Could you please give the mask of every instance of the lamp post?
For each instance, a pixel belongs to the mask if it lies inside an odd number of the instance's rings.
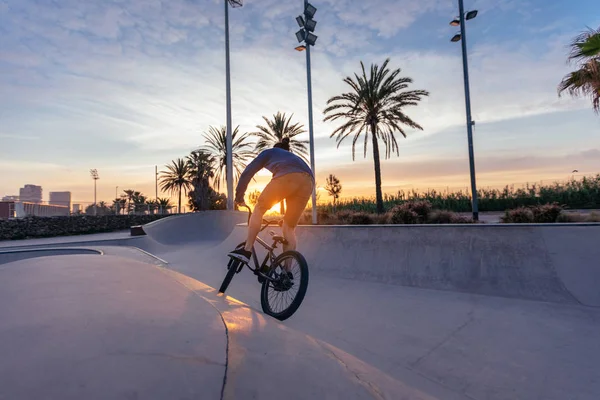
[[[469,83],[467,55],[466,40],[466,34],[465,19],[468,20],[475,18],[477,15],[477,10],[473,10],[466,13],[466,19],[464,9],[463,0],[458,0],[459,6],[459,17],[450,22],[451,26],[460,26],[460,33],[455,34],[450,41],[455,42],[461,41],[463,66],[464,84],[466,111],[466,116],[468,140],[469,161],[470,167],[470,174],[472,197],[472,206],[473,220],[478,222],[478,198],[476,184],[472,131],[472,127],[475,123],[472,119],[471,111]]]
[[[295,48],[298,51],[306,51],[307,85],[309,129],[309,141],[311,169],[316,178],[315,166],[314,147],[313,115],[312,104],[312,88],[310,48],[316,43],[317,36],[312,33],[316,27],[316,21],[312,19],[317,10],[314,6],[307,2],[309,0],[304,0],[304,14],[295,18],[301,29],[296,34],[298,42],[303,43]],[[312,225],[317,224],[316,189],[316,187],[313,187],[312,198]]]
[[[230,4],[233,8],[241,7],[243,4],[243,0],[224,0],[225,12],[225,35],[226,57],[226,110],[227,114],[226,129],[226,170],[227,192],[227,209],[231,211],[234,209],[233,188],[233,178],[232,139],[231,99],[230,76],[229,24],[229,14],[228,12]]]
[[[91,168],[90,173],[94,181],[94,216],[98,215],[97,214],[97,210],[96,191],[96,182],[99,178],[99,176],[97,170],[98,169],[92,169]]]
[[[115,214],[118,215],[119,215],[120,211],[120,205],[118,197],[118,187],[120,186],[116,186],[115,191]]]

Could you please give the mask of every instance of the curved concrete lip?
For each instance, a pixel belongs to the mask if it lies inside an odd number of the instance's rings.
[[[0,265],[22,260],[41,257],[48,257],[68,255],[80,255],[84,254],[95,255],[104,255],[104,252],[100,250],[92,248],[64,247],[51,247],[49,248],[38,248],[24,249],[0,250]]]

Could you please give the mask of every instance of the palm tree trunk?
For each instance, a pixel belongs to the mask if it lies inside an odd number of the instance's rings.
[[[377,213],[381,214],[385,211],[384,209],[383,202],[381,186],[381,176],[380,157],[379,153],[378,142],[376,134],[376,129],[377,129],[375,124],[371,124],[371,128],[373,147],[373,153],[375,172],[376,194],[376,205]]]
[[[181,194],[182,188],[183,187],[179,186],[178,203],[178,213],[181,214]]]

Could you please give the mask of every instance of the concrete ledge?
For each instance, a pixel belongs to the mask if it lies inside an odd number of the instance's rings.
[[[132,226],[130,229],[130,235],[133,236],[141,236],[146,235],[146,233],[142,225],[135,225],[137,226]]]
[[[57,256],[64,255],[88,254],[103,255],[103,251],[90,248],[81,248],[63,247],[61,248],[43,248],[21,249],[0,250],[0,265],[21,260],[39,257]]]

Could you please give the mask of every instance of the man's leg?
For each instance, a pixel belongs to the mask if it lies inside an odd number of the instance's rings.
[[[268,209],[264,209],[258,203],[251,216],[249,221],[248,228],[247,237],[244,249],[249,252],[251,252],[253,246],[257,236],[261,229],[262,221],[264,215]]]
[[[286,239],[287,244],[283,244],[283,251],[292,250],[296,250],[297,244],[297,240],[295,230],[303,212],[312,194],[313,186],[312,180],[309,175],[299,174],[298,176],[297,189],[292,196],[290,196],[285,200],[288,206],[284,218],[282,229],[284,238]],[[290,269],[290,265],[286,262],[285,268],[289,273]]]
[[[245,263],[249,263],[251,255],[252,247],[261,228],[263,216],[272,207],[283,199],[282,180],[279,178],[270,181],[262,192],[257,201],[248,225],[247,237],[244,249],[235,250],[229,253],[229,256],[233,257]]]

